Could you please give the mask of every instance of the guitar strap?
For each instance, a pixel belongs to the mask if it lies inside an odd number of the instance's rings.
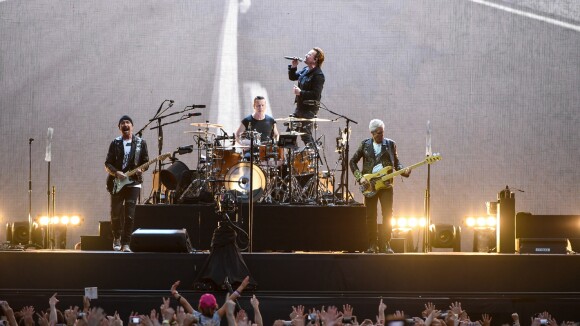
[[[135,167],[139,166],[141,149],[141,138],[135,136],[136,138],[136,148],[135,152],[134,163]]]
[[[389,155],[390,159],[390,165],[394,167],[394,155],[392,145],[390,140],[389,139],[385,139],[385,143],[386,149]],[[375,166],[380,163],[382,163],[381,160],[382,155],[384,155],[384,152],[380,152],[380,153],[375,155],[375,161],[373,166]]]

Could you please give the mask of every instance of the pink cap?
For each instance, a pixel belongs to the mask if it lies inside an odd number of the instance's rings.
[[[215,296],[211,294],[207,293],[201,296],[199,303],[199,307],[202,308],[214,308],[217,306],[217,302]]]

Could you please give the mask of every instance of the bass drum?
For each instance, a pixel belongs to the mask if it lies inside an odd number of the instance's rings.
[[[266,178],[264,172],[259,166],[255,164],[251,166],[249,162],[240,162],[229,169],[224,180],[226,189],[236,194],[238,201],[245,202],[249,202],[250,178],[250,169],[253,169],[253,181],[252,185],[253,203],[261,199],[265,192],[266,186]]]
[[[184,172],[189,171],[189,169],[183,162],[176,160],[170,167],[164,170],[161,170],[160,179],[163,185],[169,190],[176,190],[180,183]]]

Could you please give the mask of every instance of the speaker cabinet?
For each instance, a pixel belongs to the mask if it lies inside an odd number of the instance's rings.
[[[520,238],[519,241],[519,252],[522,254],[566,254],[567,252],[568,241],[564,238]]]
[[[186,229],[143,229],[139,228],[133,232],[131,239],[130,245],[132,252],[164,252],[187,253],[192,252],[192,247]]]

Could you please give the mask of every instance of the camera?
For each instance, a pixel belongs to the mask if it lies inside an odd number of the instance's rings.
[[[286,326],[291,326],[292,325],[292,321],[283,321],[283,325]]]
[[[313,323],[317,322],[316,321],[317,314],[315,313],[311,313],[309,314],[308,314],[307,318],[308,322]]]
[[[542,325],[546,325],[548,324],[548,320],[546,319],[540,319],[540,324]]]
[[[77,319],[83,319],[86,315],[87,314],[83,312],[79,312],[77,315]]]
[[[132,316],[134,317],[131,317],[131,323],[136,324],[140,324],[141,320],[140,321],[140,317],[136,316]]]

